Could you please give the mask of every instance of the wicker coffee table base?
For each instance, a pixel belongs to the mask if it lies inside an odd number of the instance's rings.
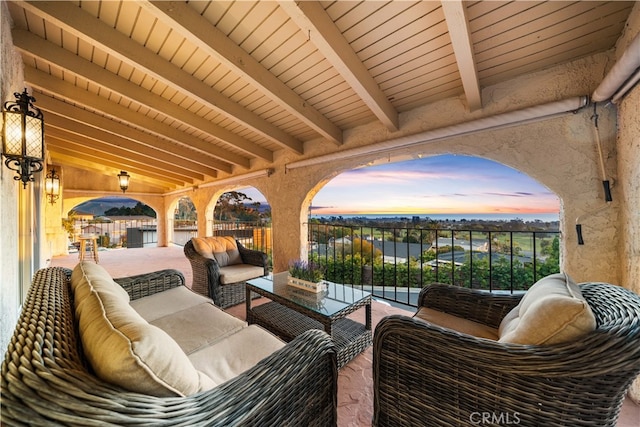
[[[284,306],[276,302],[270,302],[252,308],[247,311],[247,321],[251,324],[257,324],[269,330],[288,342],[305,331],[311,329],[321,329],[330,334],[337,348],[337,361],[339,369],[372,344],[372,332],[365,325],[344,317],[331,321],[326,325],[295,310]],[[369,302],[365,307],[370,318],[371,306]]]

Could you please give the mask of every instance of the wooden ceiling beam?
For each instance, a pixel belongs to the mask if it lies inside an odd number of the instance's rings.
[[[94,156],[88,155],[80,157],[71,150],[57,147],[50,155],[54,164],[59,165],[64,169],[65,166],[77,167],[81,169],[94,171],[103,174],[113,174],[115,182],[117,173],[124,169],[131,174],[135,174],[136,178],[147,184],[158,188],[159,191],[164,192],[170,191],[186,184],[185,182],[175,182],[162,178],[154,178],[146,171],[131,167],[118,163],[105,160],[100,163],[98,158],[93,159]],[[68,186],[68,188],[78,189],[78,183],[74,183],[72,186]]]
[[[168,25],[176,29],[191,42],[209,54],[215,57],[222,63],[277,102],[291,114],[309,126],[325,138],[337,144],[342,144],[342,131],[335,125],[274,75],[259,62],[193,9],[187,4],[183,2],[151,1],[139,1],[140,4]],[[302,145],[288,147],[302,154]]]
[[[45,123],[54,127],[66,129],[72,132],[95,140],[107,142],[115,147],[120,147],[136,153],[144,154],[152,158],[189,169],[195,172],[213,177],[217,176],[217,170],[207,166],[196,160],[198,154],[194,152],[194,158],[187,158],[173,154],[179,152],[175,145],[127,126],[66,103],[41,95],[38,99],[38,107],[44,111],[48,112]]]
[[[162,167],[151,165],[137,159],[124,156],[101,150],[94,147],[88,147],[68,135],[60,134],[47,135],[47,148],[53,153],[61,153],[73,155],[82,160],[84,166],[89,166],[93,163],[100,165],[107,165],[116,169],[125,169],[135,171],[140,174],[144,174],[150,177],[158,180],[162,180],[173,185],[193,185],[196,181],[191,177],[165,170]]]
[[[443,0],[441,2],[455,56],[463,86],[469,110],[474,111],[482,108],[481,94],[477,68],[468,20],[466,14],[466,5],[460,0]]]
[[[243,152],[252,157],[258,157],[268,161],[273,161],[273,152],[223,128],[208,120],[191,112],[160,96],[72,53],[23,29],[13,29],[12,34],[14,44],[22,53],[56,66],[67,72],[85,79],[110,91],[188,126],[198,129],[225,144]],[[110,107],[106,105],[103,112],[108,115],[117,116],[133,125],[145,128],[151,132],[214,156],[222,160],[245,168],[249,168],[249,159],[230,152],[226,149],[187,135],[175,128],[138,114],[118,114],[116,110],[126,108],[121,106]],[[80,102],[77,95],[72,92],[75,102]],[[71,85],[76,90],[80,89]]]
[[[21,3],[21,7],[36,15],[52,22],[69,33],[90,43],[101,50],[158,79],[173,88],[206,105],[210,108],[249,128],[279,145],[295,146],[302,143],[274,125],[248,110],[170,62],[165,60],[148,49],[89,14],[73,3],[67,2],[49,2],[32,1]]]
[[[231,173],[233,165],[210,156],[147,132],[143,132],[137,128],[129,126],[120,122],[100,115],[74,105],[49,96],[40,96],[38,100],[40,108],[68,118],[77,122],[83,122],[88,126],[103,130],[108,133],[146,145],[207,167],[209,171],[204,173],[210,175],[218,170]],[[29,67],[25,67],[25,78],[32,86],[73,102],[68,96],[75,93],[76,99],[80,99],[80,104],[93,110],[93,106],[97,106],[96,111],[110,109],[103,104],[111,103],[104,98],[80,90],[74,86]],[[131,115],[131,111],[127,109],[121,113]],[[114,114],[113,118],[120,120],[120,116]]]
[[[316,1],[305,1],[297,2],[284,0],[279,3],[297,25],[309,35],[310,39],[324,56],[342,76],[380,121],[391,131],[399,131],[398,113],[347,41],[328,15],[321,4]]]
[[[163,152],[102,131],[54,114],[47,114],[45,121],[46,132],[58,136],[63,132],[68,135],[75,135],[74,141],[82,143],[86,146],[112,152],[122,156],[130,156],[138,161],[156,165],[164,169],[200,180],[204,180],[205,174],[197,168],[190,162]]]

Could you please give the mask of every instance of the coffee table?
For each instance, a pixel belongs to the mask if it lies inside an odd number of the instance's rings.
[[[319,295],[287,285],[288,272],[284,272],[246,281],[246,316],[248,324],[257,324],[274,333],[286,341],[290,341],[298,335],[309,329],[324,329],[332,338],[336,345],[338,369],[343,366],[367,348],[372,343],[371,294],[367,292],[347,286],[326,281],[327,290]],[[365,308],[365,324],[360,323],[346,317],[361,308]],[[251,291],[272,300],[272,301],[252,307]]]

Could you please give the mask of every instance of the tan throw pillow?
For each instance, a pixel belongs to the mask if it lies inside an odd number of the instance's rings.
[[[213,255],[213,251],[211,246],[207,238],[201,238],[195,237],[191,239],[194,248],[197,253],[206,258],[211,259],[215,259]]]
[[[113,287],[105,286],[110,276],[104,269],[94,264],[87,263],[77,266],[72,275],[72,287],[74,291],[74,301],[83,348],[87,359],[99,378],[128,390],[163,397],[191,395],[211,386],[211,381],[195,369],[186,355],[172,338],[159,328],[149,324],[126,302],[122,298],[122,294]]]
[[[210,237],[210,242],[213,252],[213,254],[221,267],[243,263],[234,237],[230,236],[219,236],[217,237]]]
[[[572,341],[594,330],[596,326],[596,321],[589,305],[583,296],[578,285],[572,281],[570,277],[562,272],[545,277],[534,284],[526,293],[520,302],[502,321],[499,328],[499,342],[535,345],[549,345]]]
[[[196,238],[192,238],[194,247],[198,253],[204,257],[211,259],[215,259],[220,267],[224,267],[230,265],[241,264],[242,260],[234,237],[230,236],[210,236],[212,237]]]

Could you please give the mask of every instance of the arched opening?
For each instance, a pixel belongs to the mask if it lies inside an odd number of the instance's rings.
[[[207,210],[211,209],[211,214],[207,216],[207,230],[211,230],[211,235],[233,235],[246,247],[264,252],[271,258],[272,247],[271,210],[265,196],[255,187],[236,187],[219,193],[218,197],[213,198]]]
[[[77,251],[79,247],[79,237],[84,236],[96,236],[99,250],[105,250],[125,248],[152,247],[158,245],[158,226],[157,211],[149,205],[133,198],[117,196],[94,198],[86,197],[74,204],[63,220],[63,225],[69,239],[69,252]]]
[[[173,243],[182,246],[193,237],[197,236],[197,230],[198,213],[195,205],[189,196],[181,196],[172,201],[168,207],[169,229],[168,240]]]
[[[329,280],[363,287],[382,297],[414,305],[418,292],[425,284],[436,281],[480,289],[517,291],[526,289],[541,277],[559,271],[560,237],[559,229],[560,201],[555,194],[527,175],[497,162],[479,157],[455,155],[441,155],[348,170],[318,186],[308,208],[309,257],[325,265]]]
[[[310,213],[312,217],[329,216],[399,217],[428,216],[433,219],[454,220],[471,219],[505,221],[520,219],[524,222],[531,221],[559,221],[559,200],[556,195],[527,175],[495,161],[474,156],[456,155],[439,155],[392,163],[354,169],[341,173],[326,183],[313,198]]]

